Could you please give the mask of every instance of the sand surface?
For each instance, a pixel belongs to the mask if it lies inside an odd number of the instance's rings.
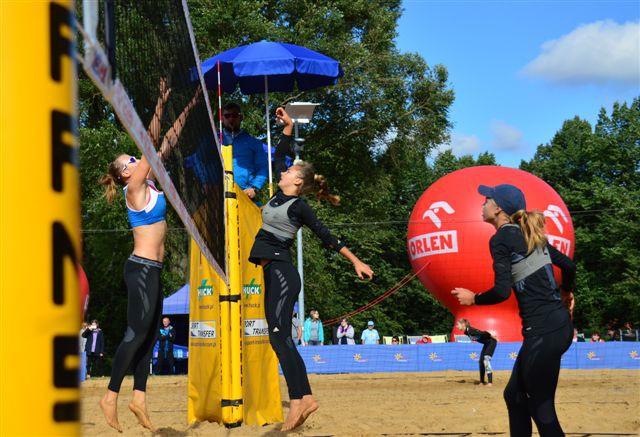
[[[320,404],[320,409],[302,427],[287,435],[327,436],[404,435],[508,435],[508,418],[501,393],[511,372],[496,372],[493,387],[476,386],[477,372],[448,372],[310,375],[311,386]],[[620,370],[562,370],[556,400],[557,409],[561,424],[568,435],[640,435],[640,372]],[[280,424],[258,427],[243,426],[229,430],[215,423],[201,423],[189,428],[186,423],[186,376],[149,377],[148,399],[151,418],[159,430],[155,435],[170,436],[223,436],[286,435],[279,431]],[[82,433],[87,436],[118,435],[107,427],[98,406],[98,401],[106,389],[107,377],[84,382],[82,386]],[[141,427],[127,408],[132,382],[128,376],[123,385],[119,407],[120,421],[124,428],[124,435],[152,435]],[[285,383],[281,377],[282,398],[287,399]],[[288,403],[285,399],[283,406],[286,416]]]

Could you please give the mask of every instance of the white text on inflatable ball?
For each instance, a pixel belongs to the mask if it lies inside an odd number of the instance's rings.
[[[428,256],[450,253],[458,253],[457,230],[451,230],[449,231],[442,231],[424,234],[411,238],[408,242],[409,253],[411,260],[413,260]]]

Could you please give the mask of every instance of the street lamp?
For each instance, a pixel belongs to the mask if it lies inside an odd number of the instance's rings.
[[[285,105],[285,110],[294,123],[294,139],[295,143],[294,150],[296,155],[295,159],[299,161],[304,139],[299,136],[299,124],[309,124],[315,109],[319,104],[306,102],[292,102]],[[303,321],[305,316],[304,297],[304,279],[303,256],[302,250],[303,246],[302,227],[297,231],[297,266],[301,282],[301,288],[298,301],[299,311],[299,315]]]

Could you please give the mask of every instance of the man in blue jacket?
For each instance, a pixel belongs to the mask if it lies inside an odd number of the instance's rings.
[[[268,176],[268,157],[261,141],[241,129],[241,125],[243,118],[240,106],[236,103],[228,103],[222,107],[223,121],[223,141],[224,145],[233,145],[233,168],[235,181],[251,199],[255,199],[257,193],[263,186],[267,180]]]

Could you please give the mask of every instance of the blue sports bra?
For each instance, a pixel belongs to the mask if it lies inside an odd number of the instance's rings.
[[[166,214],[166,201],[164,193],[157,189],[153,181],[147,179],[147,184],[149,188],[150,197],[146,206],[141,210],[132,209],[126,201],[126,196],[127,186],[123,187],[129,222],[132,228],[151,224],[165,220]]]

